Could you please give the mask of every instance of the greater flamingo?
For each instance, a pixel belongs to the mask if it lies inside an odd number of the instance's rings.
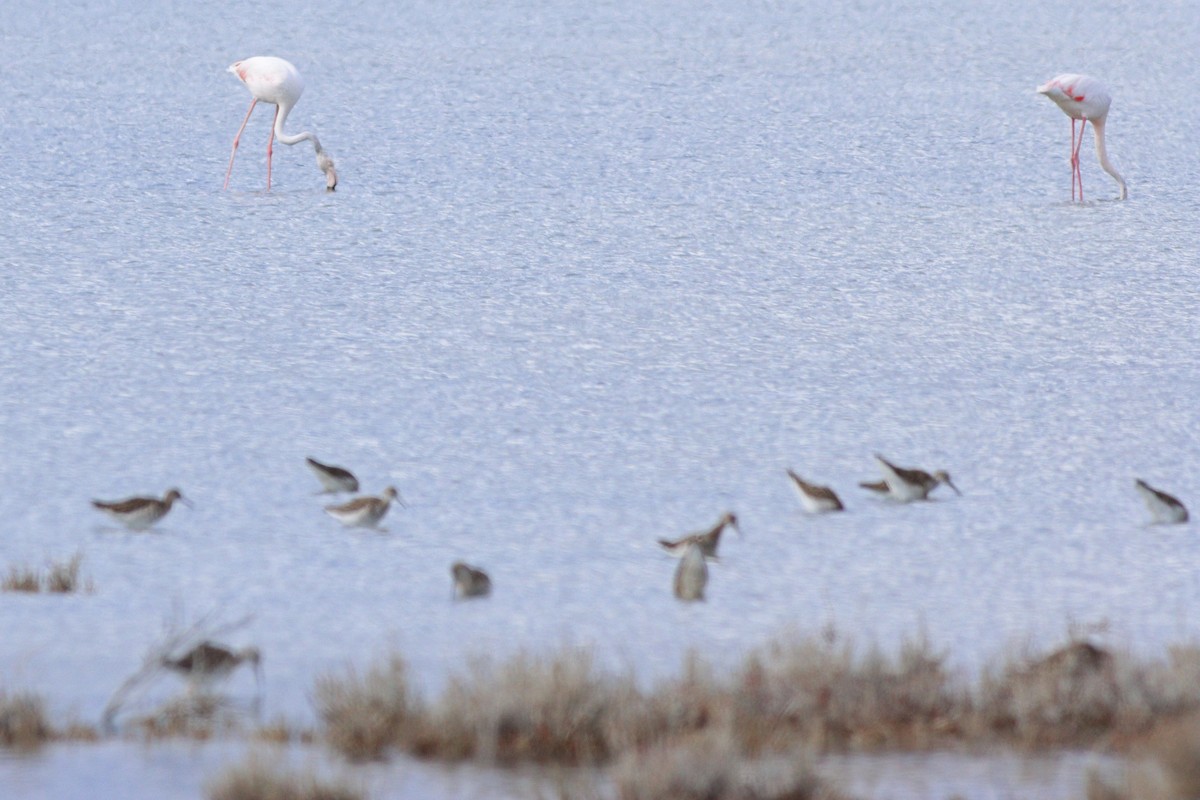
[[[250,107],[234,140],[224,185],[227,189],[234,160],[242,133],[258,101],[274,104],[276,108],[273,125],[267,148],[267,190],[271,185],[271,169],[273,142],[276,138],[284,144],[293,145],[309,139],[314,147],[318,166],[326,176],[327,191],[333,191],[338,183],[333,160],[322,147],[316,135],[309,131],[287,136],[283,129],[287,116],[303,92],[304,84],[296,68],[285,59],[269,56],[256,56],[236,62],[227,69],[239,78],[251,93],[253,97]]]
[[[1079,201],[1083,201],[1082,179],[1079,160],[1079,150],[1082,143],[1084,128],[1089,120],[1093,125],[1096,153],[1101,167],[1114,178],[1120,189],[1120,199],[1127,199],[1127,189],[1125,181],[1108,159],[1105,144],[1105,124],[1111,101],[1111,96],[1106,86],[1094,77],[1076,74],[1061,74],[1037,88],[1037,92],[1046,96],[1058,105],[1072,120],[1072,141],[1070,162],[1072,166],[1072,201],[1076,196],[1077,185]],[[1076,139],[1076,121],[1082,122]]]

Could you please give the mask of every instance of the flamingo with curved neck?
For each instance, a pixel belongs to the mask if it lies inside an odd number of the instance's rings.
[[[1072,145],[1070,162],[1072,166],[1072,201],[1076,196],[1076,186],[1078,186],[1078,200],[1083,201],[1082,179],[1079,160],[1079,151],[1087,122],[1092,122],[1097,157],[1101,166],[1118,183],[1121,200],[1127,199],[1127,187],[1123,178],[1108,159],[1105,143],[1105,128],[1107,115],[1111,102],[1111,96],[1106,86],[1094,77],[1077,74],[1061,74],[1037,88],[1037,92],[1046,96],[1058,105],[1072,120]],[[1076,139],[1076,121],[1082,122]]]
[[[333,158],[323,149],[317,136],[309,131],[290,135],[284,132],[285,121],[303,92],[304,84],[296,68],[285,59],[269,56],[256,56],[236,62],[227,69],[239,78],[251,93],[253,98],[249,109],[235,137],[223,189],[228,187],[235,155],[244,129],[258,101],[274,104],[276,108],[271,134],[267,147],[267,190],[271,188],[271,170],[273,145],[275,138],[288,146],[307,140],[313,144],[318,166],[325,175],[327,191],[333,191],[338,183]]]

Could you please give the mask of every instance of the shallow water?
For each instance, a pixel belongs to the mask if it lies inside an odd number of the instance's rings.
[[[173,621],[254,619],[233,637],[266,653],[266,716],[311,721],[310,691],[317,674],[400,650],[430,692],[469,656],[581,644],[647,680],[674,673],[690,647],[728,665],[785,628],[813,632],[830,623],[866,645],[924,631],[965,670],[1024,642],[1059,642],[1070,625],[1107,625],[1106,642],[1151,653],[1200,631],[1197,543],[1192,526],[1152,527],[1132,485],[1135,475],[1193,501],[1198,470],[1194,291],[1197,149],[1172,87],[1196,82],[1197,17],[1184,6],[1152,10],[1096,3],[862,4],[840,9],[769,3],[541,3],[482,10],[472,3],[240,5],[17,4],[0,22],[3,221],[0,254],[0,393],[1,569],[81,554],[96,593],[61,597],[0,595],[1,685],[44,692],[57,715],[92,720]],[[251,119],[227,192],[220,191],[229,145],[249,98],[224,66],[256,52],[294,60],[309,84],[288,128],[316,130],[339,164],[339,191],[327,195],[307,145],[276,148],[273,192],[264,193],[267,112]],[[1084,148],[1085,204],[1069,203],[1068,119],[1032,88],[1059,71],[1101,74],[1113,88],[1108,151],[1131,185],[1127,203]],[[386,534],[345,531],[321,512],[306,454],[354,468],[369,492],[395,483],[410,506],[390,512]],[[731,508],[746,534],[724,541],[705,605],[680,606],[668,592],[674,564],[653,541],[709,525]],[[964,495],[902,508],[861,496],[876,450],[903,464],[948,468]],[[115,531],[86,501],[161,491],[174,484],[195,502],[146,535]],[[848,514],[805,518],[783,475],[787,466],[841,491]],[[489,569],[497,590],[487,603],[450,603],[449,563],[459,558]]]
[[[199,743],[172,741],[145,746],[126,741],[108,741],[97,744],[49,746],[35,755],[12,756],[0,751],[0,770],[7,796],[84,800],[95,796],[98,776],[113,776],[111,786],[127,797],[195,797],[229,769],[245,765],[252,759],[277,771],[299,775],[314,775],[325,781],[359,789],[371,796],[401,799],[440,796],[493,800],[554,796],[557,787],[566,787],[566,795],[605,796],[612,789],[602,778],[588,772],[519,770],[447,766],[406,759],[350,767],[333,759],[326,750],[300,746],[283,747],[234,741]],[[1087,774],[1119,775],[1119,765],[1091,754],[1067,753],[1050,758],[1006,754],[976,755],[940,753],[829,757],[815,767],[824,779],[854,797],[889,800],[959,797],[1057,799],[1083,796]],[[136,785],[124,780],[136,774]]]

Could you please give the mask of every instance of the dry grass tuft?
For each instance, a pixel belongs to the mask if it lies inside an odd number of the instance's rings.
[[[998,673],[986,673],[981,683],[977,721],[986,732],[1028,746],[1088,746],[1133,740],[1149,731],[1158,722],[1200,710],[1200,651],[1193,648],[1171,648],[1167,662],[1139,661],[1126,654],[1115,653],[1085,641],[1074,640],[1044,656],[1020,659],[1010,662]]]
[[[625,754],[702,734],[728,736],[740,755],[763,759],[800,750],[905,750],[1001,743],[1031,746],[1120,748],[1138,740],[1162,720],[1200,712],[1200,648],[1172,648],[1167,661],[1144,661],[1076,639],[1039,657],[1013,658],[972,685],[947,669],[945,656],[921,636],[906,641],[893,656],[875,648],[859,650],[830,631],[819,637],[786,636],[751,654],[730,676],[719,677],[698,655],[690,654],[680,677],[644,693],[630,676],[599,671],[589,650],[569,649],[539,657],[523,653],[499,665],[479,659],[450,681],[435,702],[425,704],[413,695],[398,657],[360,677],[323,678],[315,691],[324,738],[350,759],[382,758],[390,747],[421,757],[578,766],[606,764]]]
[[[46,717],[42,698],[36,694],[25,692],[10,694],[0,689],[0,746],[11,747],[19,749],[33,749],[54,737],[54,733]]]
[[[280,717],[256,728],[253,735],[257,740],[281,745],[294,743],[309,744],[315,740],[311,729],[297,726]]]
[[[0,590],[14,592],[37,593],[41,591],[41,582],[38,572],[27,567],[10,566],[8,573],[0,584]]]
[[[82,553],[76,553],[72,558],[65,562],[51,562],[48,572],[44,580],[45,590],[52,593],[71,593],[76,591],[80,588],[79,571],[83,558]]]
[[[820,749],[926,748],[961,733],[963,716],[970,706],[967,694],[944,666],[944,654],[935,652],[924,637],[906,641],[894,659],[874,648],[859,657],[851,644],[830,633],[821,639],[785,639],[749,656],[732,687],[734,714],[732,728],[746,752],[790,749],[799,744]]]
[[[366,796],[363,791],[345,784],[322,780],[311,774],[292,774],[266,764],[258,758],[252,756],[243,764],[230,768],[206,786],[205,793],[208,800],[363,800]]]
[[[1166,797],[1182,800],[1200,798],[1200,716],[1193,715],[1186,718],[1172,721],[1157,727],[1151,735],[1148,744],[1149,753],[1158,763],[1166,779]],[[1149,793],[1139,793],[1144,796]]]
[[[399,656],[393,656],[383,665],[371,668],[361,679],[352,669],[345,677],[325,675],[317,679],[315,698],[318,714],[324,725],[324,739],[346,757],[355,760],[381,759],[390,747],[404,747],[418,735],[423,718],[422,712],[408,683],[406,663]]]
[[[1109,651],[1084,641],[1073,641],[1043,656],[1023,659],[1008,663],[997,676],[985,675],[980,706],[982,721],[991,730],[1029,745],[1065,744],[1082,740],[1094,741],[1108,731],[1117,716],[1120,690],[1114,657]]]
[[[1111,778],[1102,774],[1097,769],[1093,768],[1087,772],[1085,786],[1085,800],[1129,800],[1129,796],[1125,787],[1114,784]]]
[[[1157,725],[1135,745],[1132,758],[1118,774],[1105,774],[1094,768],[1088,772],[1085,794],[1087,800],[1194,800],[1200,796],[1200,715],[1193,714],[1181,718],[1169,719]]]
[[[745,760],[731,735],[706,733],[666,743],[623,758],[612,771],[619,800],[709,800],[713,798],[728,798],[732,800],[834,800],[843,797],[817,774],[807,756],[795,753],[769,759]]]
[[[204,741],[218,735],[241,730],[246,711],[220,695],[201,691],[182,694],[165,702],[151,713],[131,720],[131,728],[147,740],[181,737]]]
[[[80,580],[79,572],[83,557],[79,552],[66,561],[51,561],[44,577],[38,571],[25,567],[10,566],[8,573],[0,583],[0,590],[31,593],[47,592],[52,593],[71,593],[82,590],[93,591],[94,587],[89,580],[85,586]]]
[[[417,744],[417,754],[455,759],[471,757],[503,763],[528,762],[575,765],[602,763],[648,739],[656,727],[644,709],[643,700],[631,677],[617,677],[597,670],[591,651],[570,649],[553,656],[519,655],[498,667],[483,661],[473,662],[466,675],[454,677],[430,714],[424,737]]]
[[[83,742],[93,743],[101,740],[101,734],[94,726],[75,720],[69,722],[64,726],[58,729],[55,734],[55,739],[60,741]]]

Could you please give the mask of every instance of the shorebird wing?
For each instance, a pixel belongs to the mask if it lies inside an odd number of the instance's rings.
[[[361,511],[380,501],[374,497],[367,496],[353,499],[343,504],[327,506],[325,510],[329,512],[350,514]]]
[[[92,503],[96,508],[120,514],[129,514],[160,502],[157,498],[136,497],[120,501],[105,502],[107,501],[92,500]]]

